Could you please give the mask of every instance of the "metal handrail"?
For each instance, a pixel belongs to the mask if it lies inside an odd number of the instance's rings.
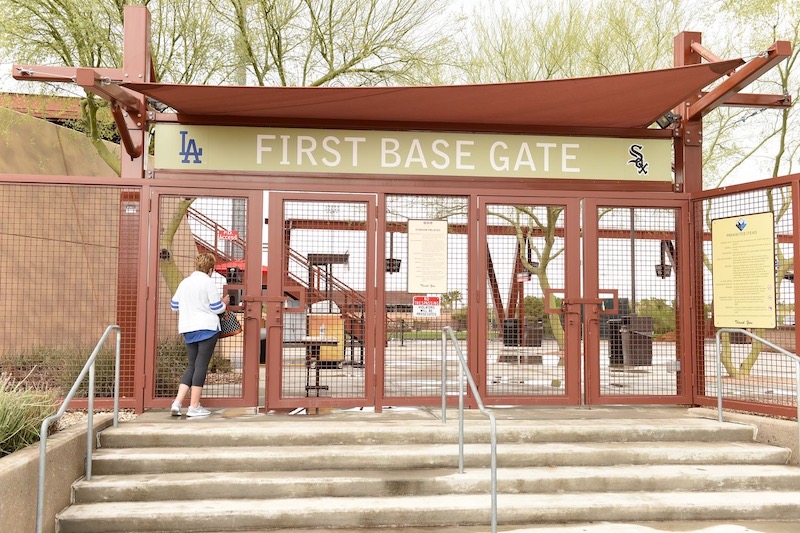
[[[496,420],[494,414],[486,410],[483,403],[479,392],[462,353],[453,329],[448,326],[442,329],[442,423],[446,423],[447,350],[447,335],[449,335],[455,348],[459,363],[459,473],[464,473],[464,381],[465,375],[478,406],[480,413],[489,418],[490,424],[491,459],[491,533],[497,533],[497,451]]]
[[[720,328],[716,334],[717,362],[717,385],[718,407],[718,418],[719,422],[723,422],[723,411],[722,368],[721,334],[724,332],[733,333],[741,333],[768,346],[777,352],[788,356],[794,360],[796,364],[796,392],[797,396],[796,400],[798,429],[798,447],[800,447],[800,357],[795,353],[793,353],[744,329],[736,328]]]
[[[86,446],[86,479],[90,481],[91,477],[93,442],[93,421],[95,382],[95,361],[101,348],[111,331],[116,330],[116,344],[115,363],[113,423],[114,427],[118,427],[119,399],[119,383],[121,343],[121,329],[119,325],[109,325],[103,334],[56,414],[46,418],[42,421],[40,434],[38,483],[36,527],[36,533],[42,533],[46,463],[47,436],[49,425],[62,417],[88,371],[89,378],[87,412],[88,416],[88,426]]]

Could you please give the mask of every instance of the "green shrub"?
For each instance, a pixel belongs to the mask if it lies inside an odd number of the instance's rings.
[[[157,347],[156,368],[156,395],[170,395],[176,393],[180,378],[186,367],[187,363],[187,359],[186,346],[182,336],[174,336],[161,339]]]
[[[647,298],[637,303],[636,308],[637,314],[641,316],[649,316],[653,318],[654,334],[658,336],[676,331],[676,319],[674,306],[662,299],[652,298]]]
[[[229,373],[233,371],[233,366],[230,360],[222,355],[215,351],[213,355],[209,364],[208,371],[211,373],[216,373],[220,374],[225,373]]]
[[[467,329],[468,319],[468,308],[463,308],[452,312],[451,317],[452,326],[454,330],[459,331],[463,331]]]
[[[26,386],[24,379],[12,385],[12,378],[6,375],[0,378],[0,457],[7,455],[26,447],[38,441],[42,420],[56,413],[58,406],[56,393],[51,390],[45,390]]]
[[[58,396],[63,397],[67,395],[96,346],[95,344],[76,344],[72,345],[32,347],[24,349],[16,353],[3,355],[0,359],[0,369],[9,376],[11,383],[19,383],[23,378],[31,388],[43,390],[54,390]],[[95,397],[112,397],[114,388],[114,373],[115,349],[108,341],[100,350],[95,361]],[[77,390],[75,397],[88,397],[88,372]]]
[[[156,372],[156,395],[161,396],[175,394],[181,377],[188,363],[187,358],[186,345],[182,336],[178,335],[165,338],[160,341],[157,347]],[[208,371],[212,373],[229,373],[233,371],[233,364],[221,354],[215,351],[209,364]]]

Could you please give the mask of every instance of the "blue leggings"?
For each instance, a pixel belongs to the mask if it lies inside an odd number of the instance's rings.
[[[197,342],[187,344],[188,362],[188,366],[181,378],[181,383],[191,387],[203,387],[205,380],[208,367],[218,339],[218,335],[215,335],[210,338]]]

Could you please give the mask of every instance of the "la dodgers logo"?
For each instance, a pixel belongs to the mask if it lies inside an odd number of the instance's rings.
[[[194,159],[192,163],[198,164],[202,162],[200,158],[203,154],[203,149],[198,147],[195,138],[189,138],[187,143],[188,131],[180,131],[181,139],[181,150],[178,155],[184,156],[180,163],[189,163],[190,156]]]

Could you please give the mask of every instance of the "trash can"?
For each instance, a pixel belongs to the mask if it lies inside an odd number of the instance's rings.
[[[620,328],[620,332],[622,344],[623,360],[623,364],[627,366],[648,366],[652,365],[652,352],[654,329],[653,322],[653,318],[648,316],[628,316],[628,324],[623,324]]]
[[[738,332],[730,332],[729,335],[730,343],[735,344],[748,344],[751,342],[751,338],[745,334],[737,331]]]
[[[503,319],[503,346],[520,346],[520,338],[519,323],[518,319]]]
[[[623,348],[621,330],[622,326],[628,322],[628,317],[620,317],[618,318],[608,319],[607,323],[608,329],[608,342],[609,364],[611,366],[620,366],[624,364],[623,353]]]
[[[542,347],[543,333],[544,328],[543,323],[543,319],[539,318],[537,319],[526,319],[525,324],[525,333],[524,346],[529,347]]]

